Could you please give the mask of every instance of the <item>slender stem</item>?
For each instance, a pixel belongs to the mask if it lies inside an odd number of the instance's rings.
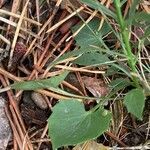
[[[125,46],[125,50],[124,52],[127,58],[128,62],[129,65],[133,73],[137,74],[137,72],[135,64],[135,56],[132,52],[129,40],[129,31],[128,31],[124,20],[121,12],[121,5],[120,0],[114,0],[115,5],[116,9],[117,16],[118,18],[118,22],[120,26],[122,38]],[[139,87],[139,85],[137,77],[132,76],[132,79],[136,87]]]

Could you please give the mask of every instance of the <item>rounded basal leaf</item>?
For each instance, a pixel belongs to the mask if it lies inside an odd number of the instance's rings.
[[[139,119],[142,119],[142,115],[145,103],[145,97],[142,89],[134,89],[132,90],[126,94],[125,98],[124,99],[124,103],[127,108],[128,112],[129,112],[131,113]]]
[[[72,145],[86,141],[97,137],[102,134],[102,133],[108,129],[111,117],[111,115],[108,111],[103,109],[104,108],[100,108],[95,111],[85,111],[84,106],[82,103],[77,100],[69,100],[65,101],[61,100],[53,109],[53,112],[48,121],[49,127],[49,135],[52,141],[53,148],[55,149],[59,147],[68,145]]]

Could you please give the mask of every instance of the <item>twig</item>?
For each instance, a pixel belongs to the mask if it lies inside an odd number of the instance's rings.
[[[121,141],[114,135],[110,132],[106,131],[108,132],[105,133],[118,143],[122,146],[125,147],[126,147],[128,146]]]

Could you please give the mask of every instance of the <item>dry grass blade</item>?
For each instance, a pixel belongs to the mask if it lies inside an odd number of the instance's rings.
[[[0,21],[7,23],[9,25],[14,26],[12,27],[17,27],[17,24],[14,22],[5,18],[1,17],[0,16]],[[27,30],[27,29],[20,27],[20,30],[25,32],[26,33],[27,33],[38,39],[41,38],[39,36],[32,32]]]
[[[61,0],[58,0],[55,7],[57,8],[55,9],[54,10],[52,14],[49,18],[44,24],[38,33],[38,36],[42,35],[41,34],[50,23],[51,25],[51,22],[54,16],[58,9],[59,4],[60,6]],[[29,54],[37,39],[35,38],[30,45],[26,53],[25,54],[23,59]]]
[[[19,18],[20,20],[21,15],[10,12],[6,10],[0,9],[0,13],[12,16],[13,17]],[[41,26],[42,24],[36,21],[29,18],[23,17],[24,20],[29,22],[38,26]]]
[[[75,71],[84,72],[98,74],[105,74],[105,71],[89,70],[80,68],[78,68],[72,67],[60,65],[56,65],[55,67],[57,68],[66,69],[64,70]]]
[[[14,134],[17,139],[18,143],[18,146],[23,147],[23,141],[25,137],[25,133],[26,131],[24,123],[20,114],[16,100],[15,98],[14,100],[14,96],[12,92],[13,91],[8,91],[7,94],[9,99],[10,105],[10,111],[12,114],[13,118],[15,121],[11,123],[13,130],[14,128]],[[4,79],[1,75],[0,78],[0,79],[4,87],[6,87],[9,83],[8,79],[5,77]],[[33,149],[31,144],[28,138],[28,135],[26,138],[28,142],[27,145],[27,150],[29,145],[29,149],[31,150]],[[11,119],[8,114],[9,121],[10,120],[11,122]],[[19,127],[17,128],[16,129],[16,124]],[[15,127],[14,125],[15,122]]]
[[[102,17],[99,28],[98,29],[99,31],[102,27],[105,19],[103,15]],[[106,7],[107,8],[109,8],[110,4],[111,4],[112,0],[107,0]],[[105,1],[102,1],[101,4],[105,3]]]
[[[53,26],[49,29],[48,29],[47,33],[48,33],[59,27],[61,25],[72,17],[76,15],[78,13],[84,9],[84,7],[82,5],[81,7],[67,17]]]
[[[0,21],[1,21],[13,26],[16,26],[16,22],[15,24],[14,22],[2,17],[0,17]]]
[[[18,131],[17,131],[12,119],[11,118],[10,114],[7,108],[6,107],[5,111],[10,122],[14,135],[15,138],[20,149],[22,148],[22,143],[19,136]]]
[[[10,41],[6,38],[0,34],[0,39],[4,41],[6,44],[10,45]]]
[[[0,67],[0,74],[8,78],[13,80],[14,81],[21,81],[21,79],[20,78],[15,76],[7,71]]]

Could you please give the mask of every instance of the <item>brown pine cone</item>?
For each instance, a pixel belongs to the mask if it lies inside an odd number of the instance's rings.
[[[14,72],[19,64],[20,61],[23,56],[26,52],[27,49],[25,45],[21,42],[17,42],[15,47],[12,59],[10,65],[9,64],[8,69],[10,72]]]

